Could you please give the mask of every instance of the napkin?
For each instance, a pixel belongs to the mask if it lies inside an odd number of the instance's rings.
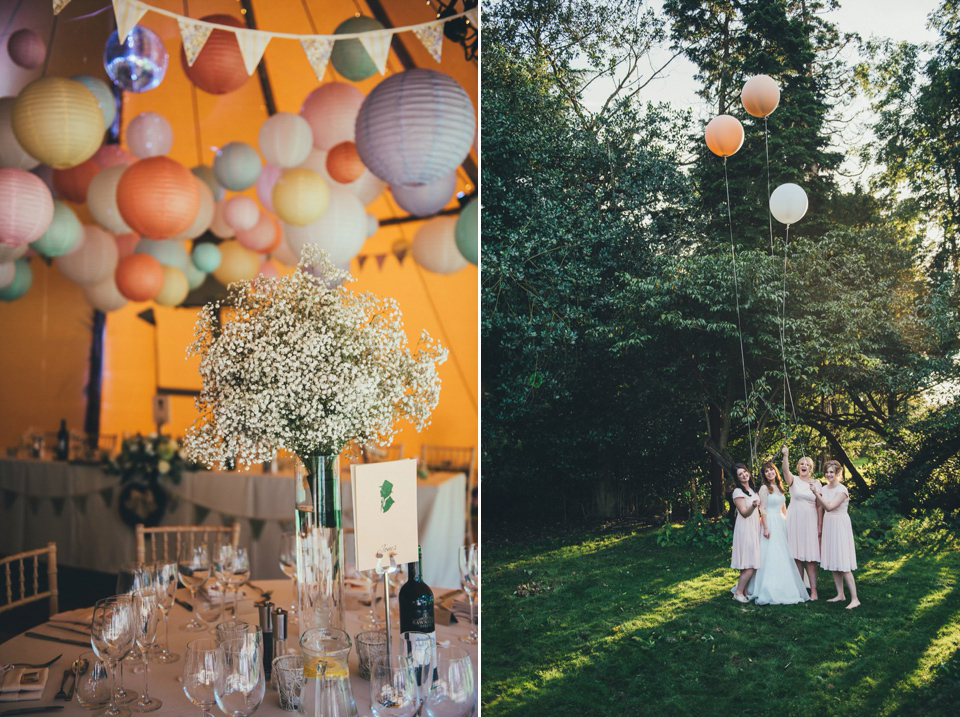
[[[42,698],[44,688],[48,678],[49,668],[30,668],[18,667],[5,672],[0,690],[0,702],[6,702],[32,700],[38,700]]]
[[[89,625],[91,624],[94,609],[91,607],[88,607],[59,613],[50,618],[51,620],[60,621],[82,623]]]
[[[454,599],[451,606],[453,614],[457,621],[470,624],[470,606],[465,596],[461,595]],[[476,624],[477,614],[477,606],[475,603],[474,608],[474,621]]]

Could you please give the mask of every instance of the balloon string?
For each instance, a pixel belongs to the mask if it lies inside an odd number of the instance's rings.
[[[44,60],[41,72],[41,77],[46,77],[48,66],[54,45],[54,38],[57,26],[58,16],[54,14],[49,37],[46,54]]]
[[[733,273],[734,277],[737,321],[738,333],[740,347],[743,375],[746,414],[748,426],[748,440],[750,449],[751,469],[755,469],[755,449],[752,430],[752,423],[750,413],[750,398],[748,388],[740,309],[739,296],[738,276],[732,228],[732,220],[727,167],[727,158],[724,156],[724,173],[726,192],[728,220]]]
[[[786,287],[786,281],[788,264],[789,224],[787,224],[784,251],[783,280],[781,314],[781,327],[780,332],[783,367],[784,395],[784,413],[787,414],[787,400],[788,394],[790,399],[790,407],[794,425],[797,423],[797,417],[792,395],[790,390],[785,351],[785,306],[787,290]]]
[[[769,230],[771,246],[771,256],[775,256],[774,238],[772,228],[772,210],[770,207],[770,198],[771,194],[770,185],[770,169],[769,150],[767,117],[765,115],[764,120],[764,134],[765,144],[766,166],[767,183],[768,213]]]

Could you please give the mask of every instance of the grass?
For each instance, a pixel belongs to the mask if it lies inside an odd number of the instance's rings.
[[[823,600],[835,595],[831,573],[820,571],[820,602],[789,606],[740,605],[728,593],[736,579],[727,551],[686,547],[658,547],[652,529],[621,527],[518,540],[485,541],[483,548],[482,593],[483,616],[481,705],[485,716],[578,715],[767,715],[953,715],[960,700],[960,550],[949,548],[859,554],[860,569],[855,572],[862,606],[854,611]]]

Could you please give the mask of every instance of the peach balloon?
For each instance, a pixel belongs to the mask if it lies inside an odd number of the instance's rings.
[[[55,261],[61,273],[68,279],[79,285],[95,284],[113,275],[118,263],[118,248],[113,236],[96,225],[85,225],[83,229],[83,239],[73,251],[57,258]]]
[[[276,245],[279,231],[277,221],[268,214],[261,214],[255,226],[246,230],[238,230],[236,237],[238,242],[247,249],[263,253],[268,252]]]
[[[758,75],[749,79],[744,85],[741,95],[742,104],[745,110],[754,117],[765,118],[772,114],[778,106],[780,99],[780,91],[775,81],[767,75]]]
[[[133,230],[150,239],[164,239],[173,237],[188,229],[196,218],[201,206],[201,194],[195,177],[188,169],[176,161],[165,156],[156,156],[140,160],[127,168],[119,180],[116,192],[117,206],[122,217]]]
[[[118,265],[115,275],[116,284],[119,291],[124,297],[133,301],[147,301],[156,297],[163,288],[165,277],[163,266],[154,258],[147,254],[134,254],[121,260]]]
[[[100,282],[83,286],[84,297],[91,306],[104,312],[108,312],[118,310],[127,304],[127,299],[121,294],[117,288],[114,275],[109,275]]]
[[[709,122],[705,131],[705,137],[708,148],[715,154],[725,158],[733,155],[740,149],[744,140],[744,132],[741,123],[734,117],[730,115],[719,115]]]
[[[260,218],[260,212],[256,203],[247,196],[236,196],[226,200],[223,209],[223,218],[227,225],[238,232],[252,229],[257,223]]]
[[[134,254],[136,247],[141,238],[135,233],[129,231],[128,233],[120,234],[115,237],[118,248],[119,259],[123,259]]]
[[[326,161],[326,168],[331,178],[340,183],[347,184],[361,178],[366,169],[357,152],[355,142],[348,141],[337,144],[328,151]]]

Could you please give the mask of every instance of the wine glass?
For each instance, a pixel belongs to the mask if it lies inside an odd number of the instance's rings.
[[[188,643],[185,651],[183,673],[183,685],[184,693],[190,701],[201,708],[201,714],[206,715],[216,702],[215,689],[216,678],[223,672],[223,656],[213,639],[201,638]]]
[[[288,531],[281,534],[279,548],[279,561],[281,569],[286,576],[292,580],[293,586],[294,603],[289,609],[290,615],[295,615],[297,611],[297,567],[296,560],[297,552],[296,545],[297,533],[292,531]]]
[[[139,590],[134,594],[133,611],[136,625],[135,636],[135,642],[141,651],[143,663],[144,685],[143,695],[129,707],[136,712],[151,712],[160,708],[163,703],[158,699],[151,699],[148,693],[148,669],[147,652],[155,639],[161,613],[157,600],[157,594],[153,588]]]
[[[139,590],[152,583],[152,573],[145,564],[136,562],[122,563],[118,572],[116,594],[133,595]],[[139,695],[136,691],[125,688],[124,683],[124,663],[128,662],[134,664],[129,669],[136,674],[142,673],[140,648],[135,643],[133,648],[127,656],[118,664],[118,688],[116,694],[116,701],[120,704],[127,704],[137,699]]]
[[[379,585],[380,578],[375,569],[361,570],[354,568],[353,573],[356,577],[364,581],[367,593],[366,599],[369,603],[369,609],[364,617],[366,617],[362,627],[367,630],[376,630],[384,627],[384,622],[380,618],[376,610],[377,600],[377,589]]]
[[[180,579],[184,586],[191,592],[191,603],[195,603],[198,590],[202,587],[211,576],[211,563],[206,545],[199,545],[195,546],[185,542],[179,551],[177,567]],[[190,621],[181,627],[182,630],[193,632],[203,631],[207,628],[193,616]]]
[[[419,691],[413,662],[404,655],[386,654],[375,658],[371,671],[370,686],[371,708],[375,717],[412,717],[419,709]]]
[[[426,714],[430,717],[466,717],[472,713],[474,706],[476,689],[472,662],[470,656],[463,648],[441,644],[437,649],[437,662],[433,684],[425,699]]]
[[[162,562],[153,563],[154,583],[158,605],[163,617],[164,627],[164,645],[156,645],[151,651],[153,659],[158,663],[167,664],[180,660],[180,655],[169,652],[169,629],[168,618],[174,602],[178,581],[177,562]]]
[[[265,691],[264,671],[262,661],[262,644],[255,634],[248,634],[242,637],[226,640],[219,646],[224,670],[215,679],[215,695],[217,704],[224,713],[231,717],[248,717],[258,709],[263,699]]]
[[[238,547],[233,551],[232,572],[227,576],[228,582],[232,588],[234,593],[234,607],[233,612],[235,618],[238,614],[239,588],[249,579],[251,570],[249,555],[247,549]]]
[[[474,623],[474,599],[478,590],[478,563],[477,544],[473,543],[469,545],[459,546],[459,566],[462,588],[467,597],[470,611],[470,633],[466,636],[460,637],[461,641],[470,644],[477,644],[478,636]]]
[[[117,707],[115,694],[117,685],[116,676],[118,663],[133,649],[135,638],[135,626],[133,597],[128,595],[117,595],[100,600],[95,604],[91,625],[91,644],[98,657],[106,662],[113,679],[109,708],[103,714],[107,717],[128,717],[131,713],[129,709]]]

